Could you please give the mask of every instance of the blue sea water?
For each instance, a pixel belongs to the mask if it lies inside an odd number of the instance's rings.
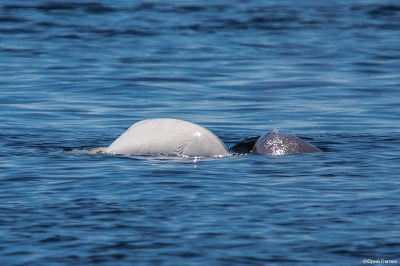
[[[19,1],[3,0],[0,6],[0,265],[363,265],[376,259],[400,260],[400,166],[400,4],[396,1],[225,1],[221,0],[205,1]],[[199,124],[211,130],[229,146],[248,136],[261,135],[272,130],[301,137],[323,149],[324,153],[281,156],[250,155],[221,158],[191,158],[115,156],[85,152],[97,147],[106,147],[132,124],[140,120],[160,117],[178,118]]]

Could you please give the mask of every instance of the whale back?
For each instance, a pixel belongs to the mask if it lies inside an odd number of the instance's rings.
[[[125,132],[114,141],[105,151],[109,153],[136,155],[156,155],[179,156],[200,157],[223,156],[229,154],[225,145],[215,134],[203,127],[186,121],[175,119],[149,119],[135,123]]]
[[[283,134],[276,132],[271,132],[260,137],[252,148],[251,153],[254,154],[282,155],[300,153],[306,153],[321,152],[323,151],[304,140],[294,136]]]

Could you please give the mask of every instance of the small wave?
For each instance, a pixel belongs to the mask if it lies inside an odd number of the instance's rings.
[[[190,159],[196,162],[199,160],[216,159],[228,157],[231,155],[223,155],[207,157],[199,156],[201,157],[194,156],[194,157],[183,155],[168,155],[160,153],[156,154],[154,154],[128,155],[128,157],[139,159],[139,158],[144,159],[161,159],[159,160],[166,159]],[[94,155],[117,155],[116,153],[112,152],[108,152],[106,151],[107,147],[97,147],[93,148],[89,148],[63,149],[68,153],[74,155],[83,155],[87,154]],[[121,156],[126,157],[126,154]]]
[[[106,147],[96,147],[94,148],[83,148],[67,150],[66,151],[71,154],[105,154],[109,154],[106,151]]]
[[[66,11],[84,10],[84,12],[97,14],[102,13],[114,12],[116,10],[112,7],[99,3],[94,2],[88,3],[73,2],[69,3],[58,3],[50,2],[46,3],[37,5],[21,5],[17,4],[5,5],[2,9],[8,10],[12,10],[29,9],[38,10],[43,12]]]

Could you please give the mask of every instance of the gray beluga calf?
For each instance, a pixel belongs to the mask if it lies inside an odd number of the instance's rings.
[[[281,134],[277,132],[271,132],[260,137],[256,142],[253,147],[251,151],[252,154],[260,154],[279,155],[283,155],[301,153],[307,153],[322,152],[322,150],[300,138],[290,135],[285,134]]]
[[[228,155],[229,153],[224,143],[215,135],[207,129],[196,124],[181,120],[166,118],[160,118],[158,119],[151,119],[140,121],[134,124],[125,132],[114,141],[106,150],[107,153],[133,155],[156,155],[177,156],[200,157],[219,157]]]
[[[301,153],[307,153],[322,152],[322,150],[300,138],[291,135],[283,134],[274,131],[261,136],[248,137],[243,140],[229,149],[231,153],[236,154],[254,154],[277,155],[283,155]]]

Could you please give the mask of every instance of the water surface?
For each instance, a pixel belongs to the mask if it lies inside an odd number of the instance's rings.
[[[1,228],[0,259],[4,265],[308,265],[361,265],[363,259],[399,259],[400,222],[398,218],[400,139],[400,51],[399,47],[400,7],[395,1],[333,1],[327,2],[297,1],[150,1],[18,1],[4,0],[0,5],[0,222]],[[322,148],[325,153],[282,156],[238,156],[219,159],[118,156],[77,152],[108,145],[132,124],[140,120],[160,117],[172,117],[200,124],[216,134],[229,146],[248,136],[263,134],[272,130],[301,137]]]

